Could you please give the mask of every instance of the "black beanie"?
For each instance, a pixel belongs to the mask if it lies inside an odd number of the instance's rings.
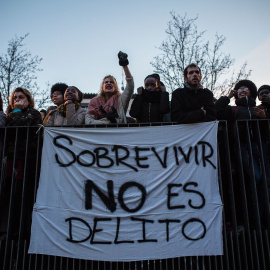
[[[242,80],[240,81],[235,85],[234,90],[238,90],[240,87],[245,86],[250,90],[250,94],[255,100],[257,96],[257,88],[256,86],[252,81],[248,80]],[[238,99],[238,97],[236,94],[236,99]]]
[[[270,85],[262,85],[258,90],[258,92],[257,92],[259,96],[259,92],[262,90],[266,89],[270,91]]]
[[[68,88],[68,85],[64,83],[58,83],[54,84],[51,88],[51,96],[52,98],[52,94],[56,91],[60,91],[64,97],[65,90]]]

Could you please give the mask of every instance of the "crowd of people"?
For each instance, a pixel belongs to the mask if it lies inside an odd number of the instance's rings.
[[[240,80],[227,96],[223,96],[216,100],[212,92],[201,85],[202,74],[200,68],[195,64],[188,65],[184,71],[184,86],[173,91],[170,103],[169,94],[157,73],[146,76],[143,87],[137,88],[137,94],[131,106],[129,113],[131,117],[127,117],[127,110],[134,91],[134,81],[128,66],[129,62],[127,54],[119,51],[119,65],[123,67],[127,84],[122,94],[114,77],[110,75],[103,77],[99,93],[90,102],[87,110],[81,107],[81,102],[84,94],[75,86],[69,86],[64,83],[56,83],[51,88],[51,98],[54,105],[40,112],[36,110],[34,100],[29,90],[21,87],[16,88],[10,96],[9,103],[5,114],[3,110],[3,102],[0,94],[0,126],[36,126],[40,124],[47,126],[58,126],[95,125],[132,122],[141,123],[164,122],[175,122],[182,124],[220,120],[226,120],[231,132],[230,137],[235,137],[234,128],[237,120],[270,119],[270,85],[263,85],[258,90],[255,84],[249,80]],[[241,152],[243,157],[243,167],[247,175],[252,175],[250,162],[252,158],[256,183],[260,184],[262,180],[262,172],[257,142],[252,142],[252,157],[248,158],[249,154],[247,140],[241,140]],[[268,189],[268,195],[270,195],[270,176],[269,139],[266,135],[262,141],[264,161],[267,165],[265,171]],[[235,98],[235,106],[230,106],[231,98]],[[233,143],[230,152],[235,153],[235,148]],[[0,158],[3,153],[0,139]],[[10,161],[11,165],[7,164],[7,168],[12,167],[12,155]],[[256,106],[256,97],[258,97],[260,104]],[[262,205],[260,211],[265,210]]]
[[[51,99],[55,106],[48,107],[47,110],[42,109],[39,113],[34,107],[34,100],[31,93],[27,89],[20,87],[16,88],[10,96],[9,102],[5,115],[3,108],[1,96],[0,119],[1,126],[34,126],[43,123],[44,126],[71,125],[93,125],[119,123],[135,122],[139,123],[173,121],[186,124],[187,123],[204,122],[218,120],[226,120],[231,123],[240,119],[270,119],[270,85],[262,85],[257,91],[256,85],[252,81],[246,80],[242,80],[236,83],[234,89],[230,91],[229,95],[221,97],[217,100],[213,97],[213,93],[200,84],[202,75],[199,67],[195,64],[191,64],[184,69],[184,87],[176,89],[172,94],[171,104],[168,93],[158,74],[147,75],[144,81],[144,87],[137,88],[137,94],[132,103],[129,113],[131,117],[126,116],[128,106],[134,91],[134,81],[128,66],[128,55],[119,51],[119,65],[123,67],[127,83],[124,91],[120,93],[116,80],[113,76],[109,75],[104,77],[98,95],[91,100],[87,110],[81,108],[81,102],[83,98],[83,94],[76,86],[69,86],[64,83],[56,83],[51,88]],[[234,96],[236,106],[230,106],[230,101]],[[256,107],[256,99],[257,95],[261,104]]]

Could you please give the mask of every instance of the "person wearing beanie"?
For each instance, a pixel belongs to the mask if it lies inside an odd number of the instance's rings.
[[[234,89],[230,91],[229,95],[221,97],[216,101],[215,106],[217,113],[218,120],[227,120],[229,130],[229,134],[232,147],[231,151],[233,152],[232,158],[236,157],[236,162],[239,163],[239,167],[243,167],[245,175],[250,183],[255,179],[258,195],[258,200],[259,210],[261,219],[265,208],[263,200],[263,175],[261,157],[260,148],[257,142],[256,138],[259,137],[258,131],[255,124],[254,126],[251,121],[248,126],[245,122],[237,122],[237,120],[241,120],[264,119],[266,116],[264,109],[256,106],[257,88],[253,82],[249,80],[241,80],[235,85]],[[270,191],[270,170],[268,154],[264,153],[264,150],[269,151],[264,146],[264,140],[261,139],[264,159],[266,179],[267,179],[268,191]],[[234,97],[236,106],[231,106],[229,105],[231,97]],[[239,137],[241,156],[239,152],[239,146],[237,143]],[[247,187],[249,195],[251,192],[250,187]],[[252,149],[251,156],[249,151],[250,147]],[[247,135],[247,134],[249,134],[249,139]]]
[[[85,121],[85,118],[86,110],[82,108],[80,104],[83,98],[83,94],[82,93],[77,87],[73,86],[69,86],[66,90],[64,94],[64,104],[61,105],[57,107],[57,109],[51,112],[51,116],[46,124],[46,126],[69,125],[83,125]]]
[[[263,117],[254,110],[255,105],[256,107],[257,87],[253,82],[249,80],[242,80],[235,84],[234,90],[231,90],[228,96],[223,96],[218,99],[215,104],[215,108],[217,112],[217,120],[226,120],[232,123],[236,120],[244,119],[242,120],[259,119]],[[231,97],[234,97],[236,106],[231,106],[229,105]]]
[[[163,116],[170,112],[169,95],[164,85],[160,80],[159,74],[151,74],[146,77],[144,81],[145,88],[141,87],[137,89],[138,94],[135,98],[132,104],[129,114],[134,118],[136,118],[136,121],[141,123],[144,122],[163,122]]]
[[[172,94],[171,107],[171,120],[180,123],[185,124],[189,123],[204,122],[212,121],[216,120],[216,113],[214,109],[213,97],[213,93],[209,89],[203,88],[200,83],[202,77],[200,68],[194,63],[187,66],[184,70],[184,87],[176,89]]]

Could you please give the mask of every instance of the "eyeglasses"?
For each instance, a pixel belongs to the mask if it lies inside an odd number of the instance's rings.
[[[245,92],[249,90],[248,88],[240,88],[236,91],[239,92],[245,91]]]

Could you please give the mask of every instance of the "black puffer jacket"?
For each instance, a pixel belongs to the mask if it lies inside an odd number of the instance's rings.
[[[175,90],[172,94],[171,109],[171,115],[172,121],[176,121],[179,123],[186,123],[205,122],[212,121],[216,120],[216,115],[214,107],[213,99],[213,95],[211,91],[207,89],[191,89],[186,86],[183,88],[179,88]],[[206,116],[202,109],[202,105],[206,111]]]
[[[155,91],[150,91],[143,89],[142,94],[136,96],[132,104],[131,109],[129,114],[134,118],[136,118],[138,122],[162,122],[163,120],[163,116],[168,113],[170,112],[169,98],[169,94],[167,92]]]

